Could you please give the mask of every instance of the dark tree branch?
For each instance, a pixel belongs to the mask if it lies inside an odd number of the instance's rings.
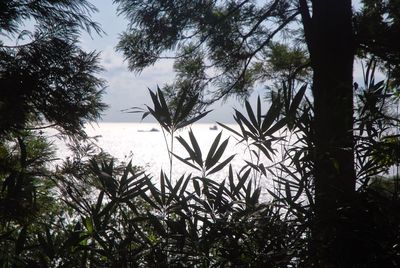
[[[267,39],[262,42],[260,46],[249,55],[250,59],[251,58],[253,57],[267,45],[268,45],[275,36],[277,34],[291,22],[299,15],[299,12],[296,12],[293,14],[280,24],[272,33],[268,35]]]
[[[243,41],[253,34],[257,29],[264,21],[267,17],[268,18],[275,9],[278,4],[280,0],[275,0],[274,2],[264,14],[259,18],[257,22],[248,33],[243,36]]]

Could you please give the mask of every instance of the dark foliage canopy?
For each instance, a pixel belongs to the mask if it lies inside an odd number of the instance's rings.
[[[96,76],[101,69],[98,63],[98,54],[94,52],[86,52],[79,47],[79,37],[81,31],[102,33],[99,25],[91,20],[90,15],[97,9],[86,0],[43,0],[39,1],[23,0],[5,0],[0,2],[0,191],[0,266],[9,267],[47,267],[56,265],[43,257],[43,252],[47,252],[51,257],[55,255],[54,245],[68,238],[60,236],[59,228],[50,229],[57,224],[65,224],[58,216],[66,208],[57,201],[54,177],[56,173],[54,161],[55,157],[54,150],[42,133],[42,129],[52,126],[70,138],[87,138],[82,128],[86,122],[98,119],[106,106],[101,100],[105,82]],[[26,250],[36,248],[40,244],[42,249]]]
[[[94,52],[85,52],[79,46],[78,38],[81,31],[101,33],[100,26],[90,19],[91,12],[96,11],[95,7],[86,1],[64,0],[55,1],[1,1],[0,6],[1,22],[0,32],[2,36],[0,43],[0,126],[0,134],[26,129],[33,125],[45,123],[53,125],[70,134],[80,132],[84,123],[99,118],[101,112],[106,106],[100,101],[105,82],[94,75],[101,70],[98,64],[98,54]]]

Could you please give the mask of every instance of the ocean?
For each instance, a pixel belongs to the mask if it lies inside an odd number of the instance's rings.
[[[162,170],[168,175],[170,166],[165,140],[163,134],[159,125],[155,123],[118,123],[104,122],[85,126],[85,130],[88,135],[92,137],[97,136],[97,146],[121,162],[122,161],[127,162],[131,160],[132,164],[144,168],[149,175],[157,178]],[[220,161],[224,160],[230,156],[235,155],[231,163],[234,171],[238,171],[247,163],[244,161],[251,161],[251,156],[245,145],[241,143],[226,130],[213,124],[198,123],[200,124],[194,124],[190,127],[198,142],[204,159],[206,158],[208,151],[217,135],[222,131],[221,144],[225,139],[229,138],[229,143]],[[172,176],[175,180],[184,174],[192,173],[194,176],[200,175],[199,171],[193,169],[176,158],[174,158],[172,168]],[[58,148],[57,157],[63,159],[71,155],[63,141],[52,137],[53,143]],[[175,138],[173,153],[183,158],[188,157],[188,154],[182,145]],[[212,177],[219,181],[222,180],[228,175],[228,165]],[[175,136],[182,136],[190,145],[190,140],[188,135],[189,127],[177,132]],[[238,126],[233,124],[228,125],[229,127],[238,130]],[[170,143],[170,137],[167,133],[167,139]],[[50,137],[54,132],[49,133]],[[265,158],[263,161],[269,162]],[[271,163],[265,163],[266,166]]]
[[[170,169],[168,154],[163,133],[159,125],[155,123],[118,123],[105,122],[86,126],[85,130],[90,137],[97,137],[97,146],[120,162],[125,162],[132,161],[133,165],[144,168],[147,174],[153,177],[154,181],[158,181],[160,171],[163,170],[168,176]],[[246,161],[254,163],[254,155],[251,156],[245,144],[239,143],[235,137],[230,135],[230,132],[218,126],[215,131],[215,124],[198,123],[192,125],[191,128],[202,151],[203,159],[207,156],[209,149],[217,135],[222,131],[222,137],[220,143],[225,139],[229,138],[229,143],[220,161],[224,160],[230,156],[235,155],[231,163],[234,173],[238,172],[246,165]],[[175,181],[183,175],[191,173],[194,176],[201,176],[200,172],[190,167],[174,157],[172,167],[172,181]],[[46,132],[57,149],[57,158],[64,159],[71,154],[63,140],[55,138],[53,129]],[[188,157],[188,154],[182,145],[175,138],[173,153],[183,158]],[[228,174],[228,165],[224,169],[212,175],[210,178],[219,181],[226,179]],[[272,177],[263,177],[261,183],[264,193],[267,188],[272,189],[274,185]],[[177,132],[175,136],[182,136],[190,145],[190,140],[188,136],[189,127]],[[260,160],[266,167],[274,164],[265,157]],[[392,167],[387,175],[393,175],[398,174],[398,168]],[[232,124],[227,124],[231,129],[239,130],[239,126]],[[274,147],[277,151],[276,155],[278,160],[281,153],[280,147]],[[167,139],[170,143],[170,139],[167,133]]]

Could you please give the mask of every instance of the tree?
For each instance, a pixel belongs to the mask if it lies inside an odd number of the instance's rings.
[[[98,55],[94,52],[85,52],[79,46],[78,38],[81,30],[101,32],[99,26],[89,18],[90,12],[95,11],[95,7],[85,1],[67,0],[69,1],[3,1],[0,5],[2,35],[7,38],[0,42],[0,84],[2,89],[0,93],[1,113],[0,122],[1,126],[0,134],[4,135],[12,131],[17,131],[29,128],[29,125],[35,125],[47,122],[70,134],[80,133],[85,122],[98,119],[102,110],[106,107],[101,101],[101,94],[105,83],[94,75],[102,69],[98,65]],[[24,24],[30,24],[31,30]]]
[[[4,266],[28,266],[49,265],[38,245],[42,246],[52,252],[51,244],[43,246],[51,236],[64,240],[56,227],[50,231],[53,225],[62,224],[58,220],[63,204],[56,202],[54,178],[55,174],[54,161],[54,150],[43,135],[42,128],[54,127],[66,137],[73,138],[86,138],[83,128],[85,123],[98,119],[106,106],[101,100],[104,87],[104,81],[95,76],[101,69],[98,64],[98,54],[94,52],[85,52],[79,46],[79,36],[82,31],[101,33],[99,25],[92,21],[89,15],[97,9],[87,1],[73,0],[17,1],[7,0],[0,3],[0,77],[0,180],[1,186],[0,199],[1,237],[0,242],[2,259],[0,263]]]
[[[289,83],[294,89],[302,69],[311,68],[312,74],[311,90],[313,98],[312,108],[313,114],[309,135],[313,160],[312,173],[314,178],[315,198],[311,251],[320,267],[350,267],[359,262],[356,239],[352,234],[354,227],[350,219],[356,197],[356,175],[355,156],[353,65],[356,56],[363,58],[373,57],[379,60],[389,79],[395,86],[399,57],[399,41],[394,38],[399,31],[399,5],[397,1],[361,1],[359,11],[354,11],[350,0],[338,1],[333,0],[315,1],[300,0],[296,1],[277,0],[265,1],[188,1],[184,0],[170,1],[151,0],[147,1],[114,0],[120,5],[120,13],[126,16],[130,22],[128,28],[121,38],[118,49],[124,53],[131,70],[139,71],[164,58],[174,58],[180,60],[191,55],[203,55],[203,66],[209,69],[201,73],[202,77],[196,77],[197,81],[203,80],[202,89],[211,99],[203,101],[208,103],[232,94],[247,96],[255,84],[269,76],[264,73],[271,62],[271,52],[278,43],[283,43],[292,50],[303,49],[308,60],[298,62]],[[213,85],[216,90],[206,85]]]

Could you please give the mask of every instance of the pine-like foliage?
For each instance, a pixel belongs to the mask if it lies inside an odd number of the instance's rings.
[[[82,30],[101,33],[99,26],[89,18],[91,13],[96,8],[86,1],[67,1],[3,1],[0,5],[1,20],[0,31],[3,37],[0,43],[0,127],[0,134],[21,130],[29,126],[48,122],[69,133],[79,133],[85,122],[98,119],[102,110],[107,106],[100,101],[104,82],[95,75],[101,70],[98,64],[98,54],[94,52],[85,52],[79,46],[78,37]]]

